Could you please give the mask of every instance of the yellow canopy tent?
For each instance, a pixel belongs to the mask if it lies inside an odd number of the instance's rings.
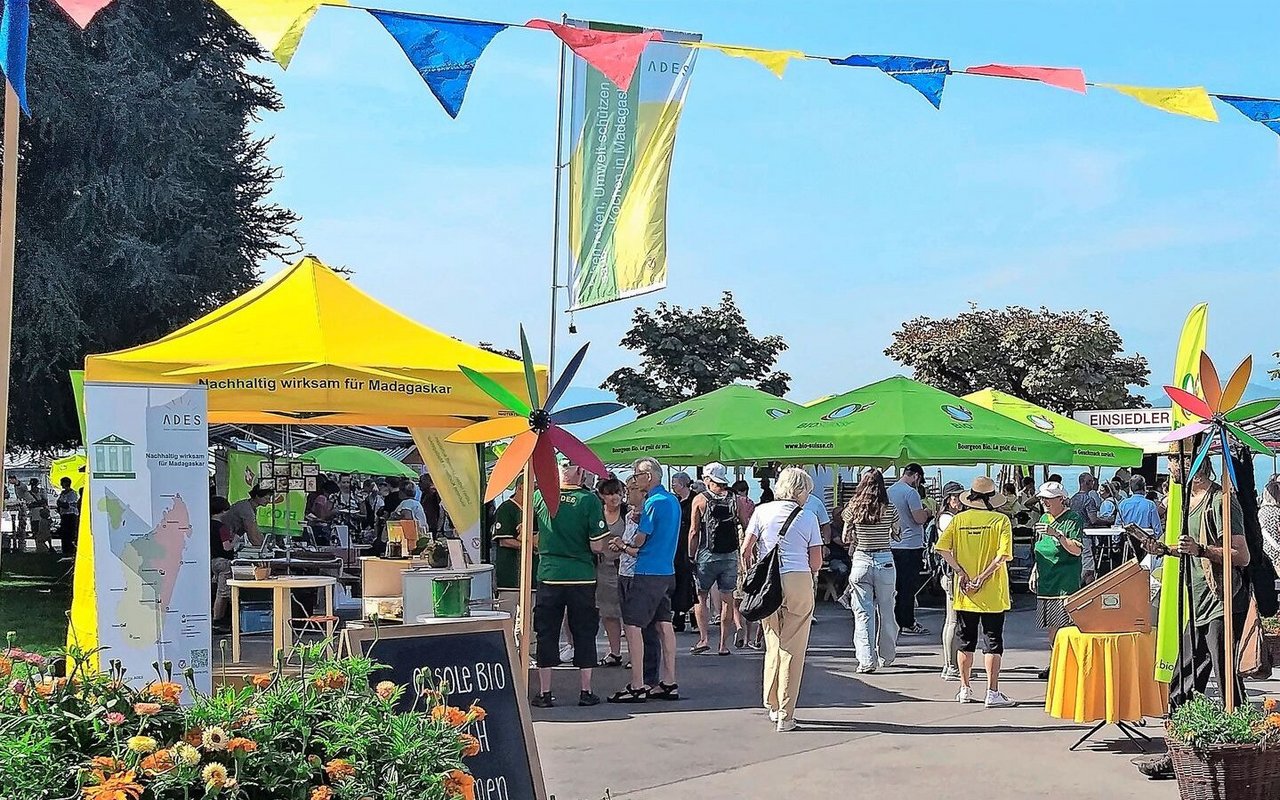
[[[210,422],[274,424],[389,425],[456,428],[465,423],[457,418],[487,418],[504,412],[457,369],[460,364],[481,372],[516,393],[526,392],[522,363],[464,343],[426,327],[381,304],[311,256],[222,307],[155,342],[86,359],[85,380],[102,382],[201,384],[207,385]],[[546,392],[546,369],[538,367],[538,381]]]
[[[528,392],[522,363],[464,343],[426,327],[378,302],[310,255],[287,270],[209,314],[156,341],[125,350],[86,357],[84,381],[207,385],[210,423],[364,425],[410,426],[420,447],[438,437],[433,467],[446,467],[469,457],[467,447],[447,445],[433,432],[456,429],[474,420],[510,414],[461,373],[459,364],[478,371],[520,396]],[[92,538],[89,513],[82,513],[75,571],[69,642],[90,650],[98,641]],[[459,522],[451,501],[457,476],[444,475],[451,480],[437,481],[447,507]],[[548,384],[545,366],[535,370],[540,394],[545,397]]]

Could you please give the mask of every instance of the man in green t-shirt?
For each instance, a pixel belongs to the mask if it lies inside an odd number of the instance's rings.
[[[501,504],[495,513],[492,535],[492,541],[496,549],[493,554],[495,587],[500,590],[518,590],[520,583],[520,568],[523,510],[520,504],[522,496],[523,479],[518,477],[515,483],[513,496]],[[536,551],[533,556],[532,576],[536,581],[538,572],[538,557]],[[535,520],[535,534],[532,545],[537,548],[537,528]]]
[[[603,552],[608,534],[600,498],[583,488],[583,470],[575,465],[566,464],[561,467],[560,499],[558,513],[552,518],[540,492],[535,494],[534,507],[538,525],[540,558],[533,625],[536,636],[540,691],[531,703],[536,707],[553,707],[555,702],[551,692],[551,669],[560,664],[559,647],[561,622],[566,618],[574,647],[573,663],[580,671],[579,706],[596,706],[601,699],[591,691],[592,668],[597,664],[596,641],[600,616],[595,602],[596,582],[595,554]]]
[[[1045,482],[1036,494],[1044,510],[1036,526],[1037,539],[1034,548],[1034,581],[1037,598],[1037,621],[1040,628],[1048,631],[1050,644],[1054,642],[1059,629],[1070,624],[1071,620],[1065,608],[1065,600],[1081,588],[1083,571],[1092,571],[1091,566],[1086,569],[1083,557],[1088,555],[1083,538],[1085,520],[1068,505],[1069,499],[1065,488],[1058,482]],[[1043,681],[1049,678],[1049,670],[1040,670],[1039,676]]]

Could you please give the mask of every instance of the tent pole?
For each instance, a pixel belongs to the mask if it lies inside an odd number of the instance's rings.
[[[21,111],[17,95],[12,85],[5,80],[3,144],[3,164],[0,173],[0,488],[5,486],[3,457],[7,450],[8,407],[12,353],[12,333],[13,299],[16,250],[16,228],[20,123]]]
[[[519,627],[519,657],[523,660],[516,671],[524,677],[524,689],[527,694],[529,678],[529,663],[532,650],[530,639],[531,635],[532,575],[534,540],[534,500],[533,477],[530,466],[526,465],[521,488],[521,510],[522,514],[520,544],[520,575],[517,623]]]
[[[564,127],[563,123],[564,109],[566,46],[561,42],[559,62],[559,72],[557,98],[556,144],[554,163],[553,239],[552,244],[550,293],[549,347],[547,364],[549,381],[554,382],[555,368],[558,303],[558,265],[560,258],[560,246],[562,179],[561,172],[564,167],[562,160]],[[567,24],[567,15],[562,14],[562,24]]]

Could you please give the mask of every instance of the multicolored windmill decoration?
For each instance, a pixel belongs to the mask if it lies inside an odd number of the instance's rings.
[[[1164,442],[1175,442],[1203,433],[1208,433],[1187,474],[1196,475],[1215,442],[1221,446],[1224,457],[1229,451],[1229,436],[1260,454],[1272,453],[1269,447],[1239,427],[1241,423],[1280,408],[1280,399],[1261,400],[1239,405],[1251,375],[1252,358],[1247,356],[1236,369],[1224,388],[1221,384],[1216,368],[1208,355],[1202,352],[1200,358],[1200,385],[1203,398],[1183,389],[1171,386],[1164,387],[1168,396],[1191,417],[1199,417],[1197,421],[1176,429],[1162,438]],[[1230,458],[1223,458],[1234,485],[1234,468]]]
[[[490,476],[485,501],[493,500],[510,486],[518,475],[531,463],[534,480],[552,517],[558,512],[560,479],[556,455],[557,450],[573,464],[602,477],[608,468],[584,443],[561,426],[594,420],[622,410],[624,406],[615,402],[595,402],[559,410],[555,409],[581,365],[589,346],[585,345],[575,354],[550,390],[544,402],[540,401],[532,357],[523,326],[520,331],[523,364],[529,398],[526,402],[487,376],[460,365],[461,371],[481,390],[518,416],[497,418],[476,423],[451,434],[446,440],[455,443],[481,444],[514,437],[501,454]]]

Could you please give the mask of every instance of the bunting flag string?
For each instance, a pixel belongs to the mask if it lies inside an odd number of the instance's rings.
[[[3,50],[0,68],[17,96],[22,110],[26,114],[30,114],[27,98],[26,81],[28,41],[30,23],[29,0],[4,0],[2,16],[0,20],[0,46]]]
[[[699,42],[692,42],[688,45],[695,48],[716,50],[728,56],[752,60],[769,70],[781,80],[791,60],[805,58],[807,54],[797,50],[771,50],[750,47]]]
[[[266,49],[283,69],[287,69],[300,43],[304,32],[320,5],[348,5],[346,0],[279,0],[267,3],[262,0],[214,0],[228,15],[238,23]]]
[[[369,13],[376,18],[397,42],[446,112],[454,119],[458,115],[472,74],[480,56],[494,37],[509,26],[502,24],[369,9]]]
[[[115,0],[54,0],[57,4],[80,28],[84,29],[102,9],[111,4]]]
[[[989,64],[965,69],[965,74],[1036,81],[1083,94],[1087,91],[1084,71],[1078,68],[1069,68],[1034,66],[1019,66],[996,64]]]
[[[524,27],[550,30],[576,54],[604,75],[619,88],[624,91],[628,90],[644,48],[651,41],[662,41],[662,35],[656,31],[633,33],[622,33],[575,27],[540,19],[532,19]]]
[[[925,58],[891,55],[851,55],[843,59],[827,59],[830,63],[838,66],[869,67],[877,68],[891,77],[915,89],[931,103],[936,109],[940,109],[940,105],[947,75],[951,74],[949,61],[944,59]]]
[[[1215,94],[1213,96],[1231,106],[1252,120],[1262,124],[1275,133],[1280,134],[1280,100],[1232,95]]]
[[[1218,116],[1207,92],[1203,87],[1182,87],[1178,88],[1148,87],[1103,83],[1099,83],[1098,86],[1110,89],[1129,96],[1148,106],[1170,113],[1184,115],[1207,121],[1218,122]]]

